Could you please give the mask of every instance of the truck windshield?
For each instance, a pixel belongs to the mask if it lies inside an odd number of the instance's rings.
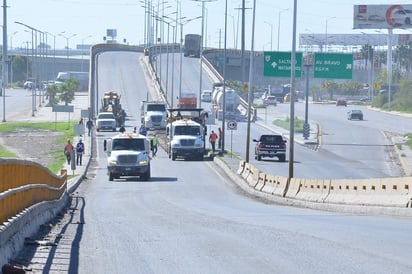
[[[150,103],[147,107],[147,111],[154,111],[165,112],[166,110],[166,109],[165,105],[161,104],[156,104],[150,105]]]
[[[174,135],[186,135],[199,136],[200,134],[200,127],[198,126],[176,126],[174,130]]]
[[[144,139],[113,139],[112,144],[112,150],[126,150],[143,151],[145,150]]]

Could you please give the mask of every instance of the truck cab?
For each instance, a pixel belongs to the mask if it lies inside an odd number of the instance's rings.
[[[114,136],[109,139],[104,141],[104,149],[107,154],[107,170],[110,182],[114,179],[118,179],[125,176],[139,176],[141,179],[146,181],[150,179],[150,141],[143,135],[132,133],[123,133]]]
[[[208,115],[202,108],[184,109],[176,108],[174,109],[168,109],[168,122],[166,130],[167,140],[167,151],[169,156],[172,160],[176,160],[178,157],[186,159],[191,158],[199,160],[202,160],[205,152],[205,143],[206,129],[205,122]]]
[[[163,102],[149,102],[143,101],[141,107],[141,123],[145,128],[150,129],[164,129],[166,128],[167,110],[167,104]]]

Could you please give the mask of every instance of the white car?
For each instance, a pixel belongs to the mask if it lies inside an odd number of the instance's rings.
[[[100,114],[99,112],[96,122],[96,130],[99,131],[103,130],[116,131],[116,119],[113,113],[109,112],[101,112]]]
[[[204,102],[211,102],[212,100],[212,91],[210,90],[204,90],[203,92],[202,90],[201,97],[201,101]]]
[[[412,19],[412,10],[401,9],[399,10],[395,10],[397,11],[393,12],[391,19],[394,24],[399,25],[411,25]]]

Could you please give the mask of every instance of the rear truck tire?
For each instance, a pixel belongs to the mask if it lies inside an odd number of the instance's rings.
[[[279,158],[280,163],[281,162],[285,162],[285,155],[280,155]]]
[[[260,161],[262,160],[262,156],[258,154],[257,156],[257,160]]]
[[[175,161],[176,159],[176,155],[173,153],[171,153],[171,157],[172,161]]]
[[[113,181],[114,177],[113,173],[109,173],[109,181]]]
[[[112,131],[115,132],[116,132],[116,128],[113,128]]]

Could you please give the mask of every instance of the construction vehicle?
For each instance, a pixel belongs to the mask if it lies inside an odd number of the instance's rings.
[[[126,113],[122,107],[120,101],[120,97],[121,97],[117,92],[113,91],[108,91],[103,94],[103,96],[101,100],[102,105],[100,111],[101,112],[112,112],[116,119],[117,124],[117,128],[118,127],[124,126],[125,123]]]
[[[185,57],[189,56],[200,57],[201,37],[201,35],[195,34],[187,34],[185,35],[184,48],[184,55]]]
[[[196,108],[197,104],[197,97],[196,93],[181,93],[177,106],[181,109],[192,109]]]
[[[132,133],[122,133],[112,137],[108,140],[104,140],[104,150],[108,154],[107,163],[107,172],[109,177],[109,181],[113,181],[113,179],[118,179],[125,176],[139,176],[141,179],[146,181],[150,179],[151,175],[150,170],[150,141],[143,135]]]
[[[169,156],[173,161],[180,157],[185,159],[192,158],[199,160],[202,160],[205,152],[205,137],[207,133],[205,122],[208,114],[200,108],[188,109],[182,109],[178,108],[176,109],[168,109],[168,124],[166,129],[167,141],[167,151]]]
[[[165,102],[147,101],[142,101],[141,104],[141,114],[140,112],[141,120],[141,124],[147,129],[165,129],[166,127],[167,109],[167,105]]]

